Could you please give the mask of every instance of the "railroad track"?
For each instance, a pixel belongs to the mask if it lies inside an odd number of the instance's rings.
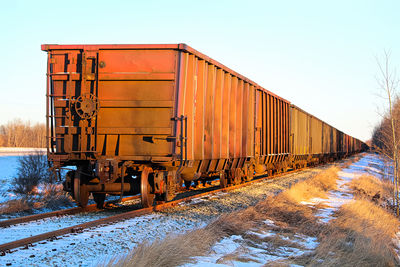
[[[72,215],[84,212],[100,211],[98,210],[101,210],[96,207],[96,204],[91,204],[93,205],[89,205],[84,208],[81,207],[77,207],[66,209],[50,212],[37,214],[33,215],[20,217],[7,220],[0,221],[0,227],[5,228],[3,227],[8,227],[14,225],[43,219],[53,217],[68,215]],[[123,202],[139,198],[139,196],[133,196],[131,197],[123,198],[122,201]],[[111,201],[106,203],[106,205],[109,204],[114,203],[114,201]]]
[[[305,167],[307,168],[298,169],[283,173],[276,174],[271,176],[259,176],[252,180],[238,185],[235,185],[224,188],[212,189],[216,186],[205,188],[206,192],[198,193],[169,202],[163,203],[158,203],[155,206],[147,208],[143,208],[122,213],[104,218],[56,230],[6,243],[0,245],[0,255],[4,255],[14,248],[23,247],[27,248],[34,243],[45,240],[55,240],[57,237],[72,233],[77,233],[81,232],[85,229],[116,222],[140,216],[151,213],[155,211],[161,211],[176,206],[181,203],[188,202],[193,199],[220,192],[228,192],[267,179],[275,179],[281,176],[294,173],[311,168],[313,167]],[[96,210],[95,205],[90,205],[84,209],[82,208],[74,208],[62,211],[57,211],[44,214],[39,218],[40,214],[4,221],[2,225],[12,225],[17,223],[12,223],[13,221],[19,223],[32,221],[49,217],[70,214],[75,214],[84,211]],[[196,190],[188,192],[195,192],[201,190]],[[134,196],[132,198],[136,198],[139,196]]]

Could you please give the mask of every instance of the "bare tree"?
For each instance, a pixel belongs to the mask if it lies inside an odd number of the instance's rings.
[[[45,124],[39,123],[33,125],[28,121],[23,121],[20,119],[15,119],[12,121],[10,121],[6,124],[0,126],[0,146],[15,147],[46,147],[46,131]]]
[[[399,84],[399,79],[395,69],[391,66],[390,57],[390,52],[384,51],[384,55],[383,60],[376,59],[380,73],[377,81],[380,88],[385,94],[388,106],[388,110],[386,114],[383,118],[379,126],[374,130],[373,139],[373,144],[378,151],[393,162],[393,183],[394,187],[393,198],[396,209],[396,213],[399,217],[399,141],[400,133],[399,129],[400,107],[400,101],[397,95],[397,88]]]

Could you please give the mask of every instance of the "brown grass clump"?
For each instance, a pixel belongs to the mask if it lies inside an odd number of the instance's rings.
[[[26,211],[31,209],[32,204],[28,199],[25,198],[21,199],[11,200],[1,204],[0,209],[0,215],[4,214],[8,214],[21,212]]]
[[[296,184],[289,189],[280,194],[284,195],[287,198],[293,201],[298,203],[302,201],[311,199],[312,198],[318,197],[322,198],[326,196],[326,192],[330,190],[336,189],[336,182],[338,178],[337,172],[340,170],[336,167],[331,167],[325,171],[313,177],[312,178]]]
[[[330,223],[328,230],[321,235],[320,239],[321,243],[317,249],[316,254],[311,261],[305,264],[313,265],[336,266],[395,266],[399,264],[396,254],[394,250],[392,240],[400,225],[398,220],[392,215],[383,209],[369,201],[365,200],[355,200],[342,206],[337,214],[337,218]]]
[[[192,261],[192,257],[204,255],[217,240],[218,238],[213,231],[203,229],[199,229],[185,234],[177,235],[172,235],[168,236],[162,240],[155,240],[153,243],[145,242],[139,245],[130,253],[125,257],[115,258],[105,266],[133,266],[137,267],[160,266],[170,267],[168,266],[178,266]]]
[[[348,185],[349,187],[358,198],[365,198],[373,201],[380,204],[380,205],[385,206],[389,203],[392,196],[393,185],[388,181],[383,181],[374,176],[368,175],[363,175],[356,179],[353,179]]]
[[[12,200],[5,202],[0,205],[0,215],[7,214],[27,212],[32,212],[33,209],[41,209],[46,208],[54,210],[62,207],[66,207],[73,206],[74,204],[72,197],[67,193],[62,190],[62,185],[49,184],[45,184],[42,192],[38,192],[26,195],[19,199]]]
[[[346,159],[345,162],[344,161],[341,165],[341,168],[348,168],[354,163],[360,160],[360,155],[355,155],[350,158]]]

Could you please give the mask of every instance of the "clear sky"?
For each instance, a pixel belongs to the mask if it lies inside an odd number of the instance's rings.
[[[0,125],[16,117],[38,123],[45,121],[45,88],[46,54],[39,49],[42,43],[67,44],[113,43],[117,44],[156,43],[185,43],[251,79],[267,89],[283,97],[341,130],[363,140],[369,139],[373,126],[381,119],[376,109],[382,106],[383,99],[378,97],[379,91],[375,78],[378,72],[375,56],[381,56],[384,49],[391,51],[393,65],[400,68],[400,1],[395,0],[299,1],[232,1],[219,0],[185,1],[157,1],[153,0],[111,1],[16,1],[2,1],[0,12],[0,60]]]

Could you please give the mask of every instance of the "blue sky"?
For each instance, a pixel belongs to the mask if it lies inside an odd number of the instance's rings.
[[[46,54],[39,49],[42,43],[70,44],[109,43],[185,43],[249,78],[271,91],[283,97],[341,130],[363,140],[369,139],[373,126],[381,119],[377,111],[383,102],[375,78],[378,72],[375,56],[381,56],[384,49],[392,51],[391,59],[394,66],[400,67],[400,1],[355,1],[227,1],[221,0],[207,1],[69,1],[6,1],[1,4],[0,19],[1,52],[0,77],[0,125],[16,117],[33,122],[45,122],[45,88]]]

